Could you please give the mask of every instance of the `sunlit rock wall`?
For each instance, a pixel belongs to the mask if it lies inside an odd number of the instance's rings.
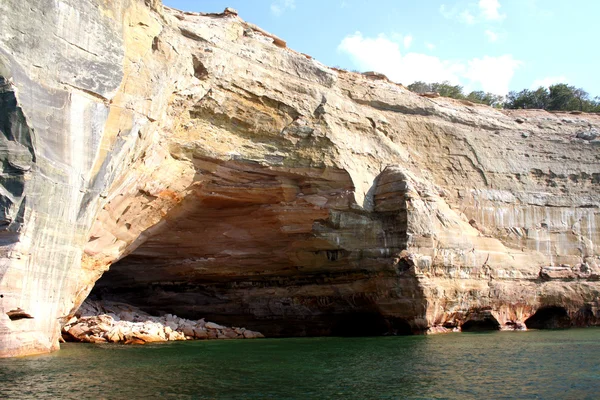
[[[160,108],[160,85],[138,87],[135,81],[147,74],[160,74],[159,70],[139,72],[143,58],[155,35],[162,29],[158,17],[141,2],[118,1],[114,2],[46,1],[7,1],[2,3],[0,43],[0,117],[2,173],[1,184],[2,222],[2,266],[0,270],[0,355],[5,356],[43,352],[58,348],[60,324],[83,300],[107,265],[87,263],[84,249],[89,239],[91,226],[108,193],[108,188],[147,145],[154,105]],[[20,309],[28,318],[9,319],[7,313]]]

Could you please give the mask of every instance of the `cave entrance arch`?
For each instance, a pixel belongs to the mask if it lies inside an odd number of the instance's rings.
[[[500,324],[494,316],[489,314],[481,318],[473,319],[469,319],[461,325],[461,332],[477,332],[496,331],[500,330],[501,326]]]
[[[380,313],[376,311],[370,312],[359,312],[341,316],[336,318],[336,322],[332,325],[331,335],[343,337],[360,337],[390,335],[412,335],[413,331],[408,321],[402,318],[389,317],[385,317]]]
[[[145,243],[116,263],[99,279],[91,294],[92,298],[119,301],[136,306],[151,314],[170,313],[189,320],[203,318],[223,325],[245,327],[272,336],[319,336],[323,335],[362,336],[412,333],[408,320],[416,315],[398,316],[407,318],[386,319],[380,313],[372,298],[387,295],[373,292],[375,288],[402,285],[404,300],[422,303],[423,294],[414,276],[392,268],[394,256],[406,248],[406,208],[401,197],[395,203],[385,191],[386,207],[378,209],[380,192],[375,191],[375,210],[371,212],[357,211],[353,203],[353,184],[346,171],[334,170],[292,172],[288,169],[266,168],[259,165],[234,162],[221,162],[202,173],[211,177],[184,199],[180,210],[172,216],[166,215],[160,229],[154,230]],[[385,187],[404,187],[391,181]],[[210,162],[202,160],[203,169]]]
[[[571,320],[566,309],[560,306],[546,306],[537,310],[534,315],[533,315],[525,321],[526,327],[529,329],[565,329],[571,327]]]

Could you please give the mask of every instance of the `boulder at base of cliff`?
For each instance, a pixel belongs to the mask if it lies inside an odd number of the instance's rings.
[[[194,321],[182,318],[169,314],[159,317],[152,316],[133,306],[116,302],[100,302],[87,300],[79,309],[77,315],[67,322],[62,329],[63,340],[73,342],[141,344],[155,342],[187,340],[224,339],[244,339],[265,338],[261,333],[241,328],[231,328],[210,322],[206,322],[202,319]]]

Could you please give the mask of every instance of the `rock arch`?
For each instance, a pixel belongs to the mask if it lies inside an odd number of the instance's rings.
[[[92,292],[93,296],[132,304],[151,313],[171,313],[189,319],[205,318],[225,325],[242,326],[259,331],[268,336],[337,335],[348,336],[411,333],[409,320],[419,317],[412,306],[391,315],[390,319],[372,311],[382,299],[396,299],[420,305],[423,294],[414,275],[400,274],[394,266],[394,256],[406,248],[406,208],[368,212],[357,209],[352,193],[352,180],[346,171],[333,168],[314,169],[266,167],[251,163],[202,159],[194,163],[200,181],[189,185],[192,189],[153,227],[142,233],[136,248],[110,268],[97,282]],[[122,226],[130,216],[131,209],[112,226]],[[402,294],[398,294],[396,287],[402,287]]]

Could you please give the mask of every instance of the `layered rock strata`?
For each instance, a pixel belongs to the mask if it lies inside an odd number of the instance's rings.
[[[598,324],[600,164],[597,115],[549,113],[535,110],[505,111],[439,97],[420,97],[377,74],[359,74],[333,69],[285,47],[285,42],[240,19],[232,9],[222,14],[185,13],[161,6],[156,0],[89,1],[7,0],[0,16],[0,136],[2,227],[0,278],[0,356],[45,352],[58,348],[61,327],[69,321],[101,275],[96,289],[98,296],[123,300],[148,312],[176,314],[192,320],[203,317],[227,325],[246,326],[270,336],[337,334],[343,335],[423,332],[465,326],[516,327],[541,310],[534,320],[583,325]]]

